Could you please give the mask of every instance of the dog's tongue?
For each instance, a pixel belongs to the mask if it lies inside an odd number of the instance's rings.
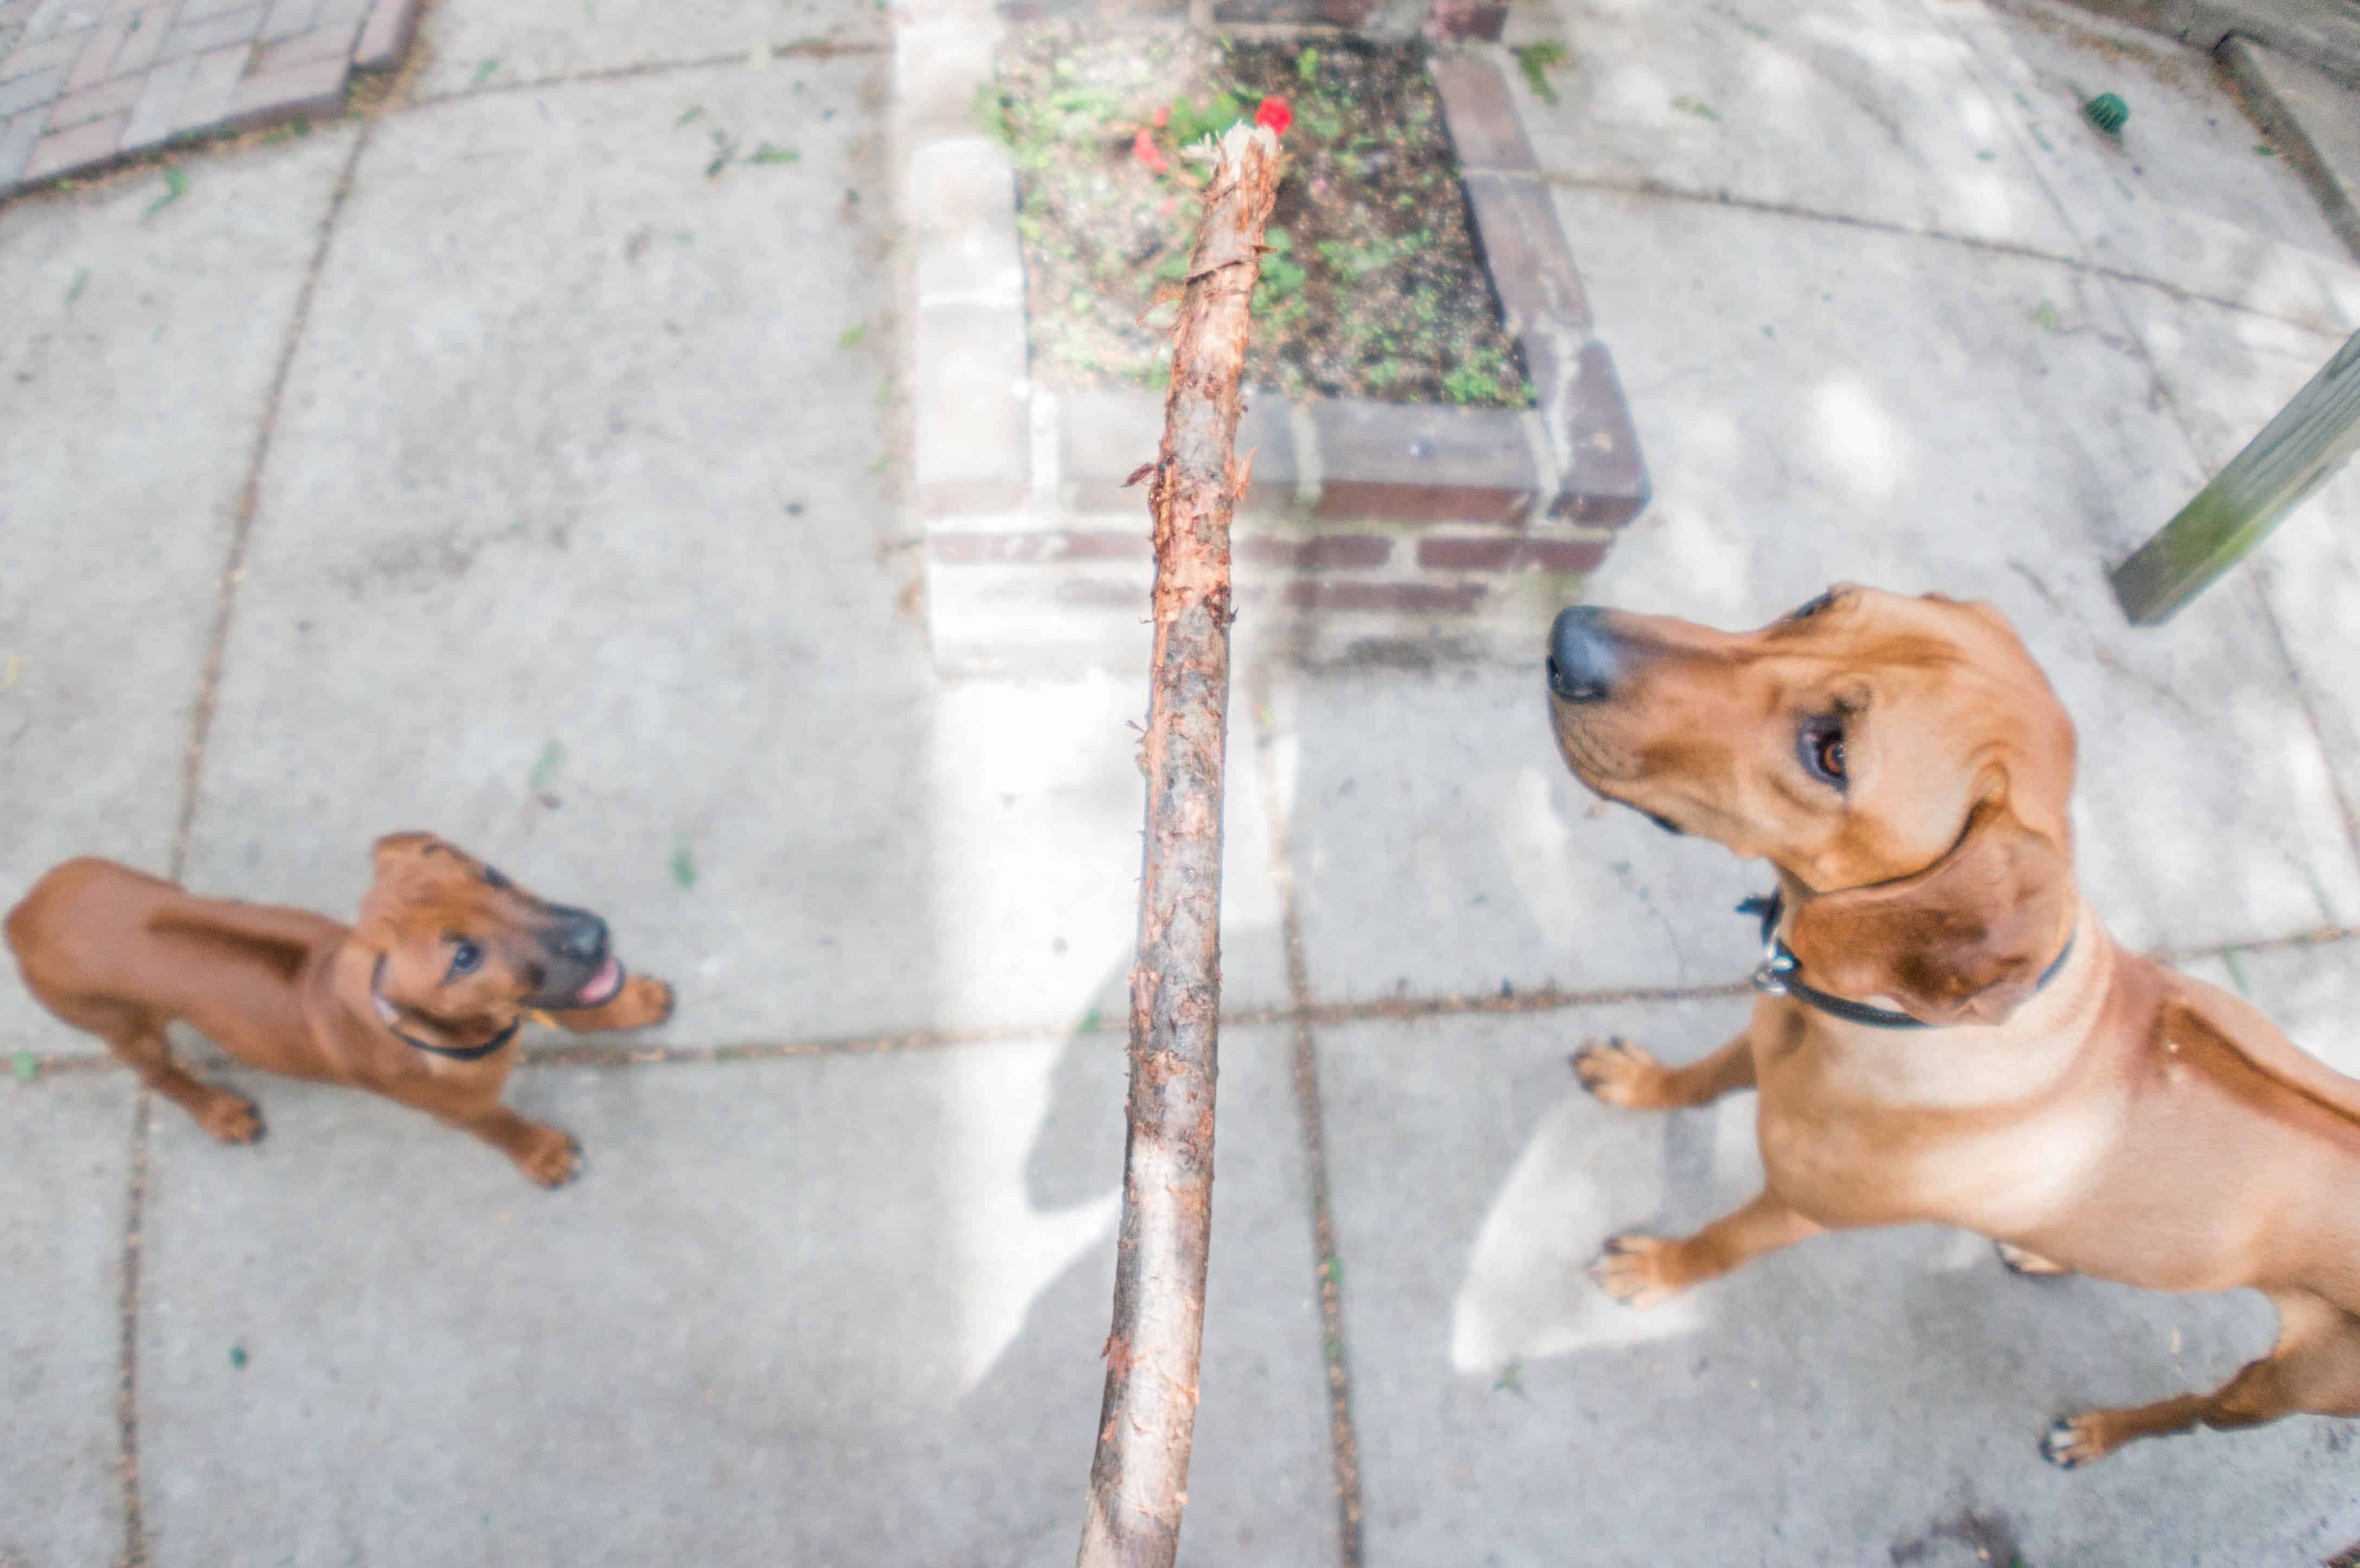
[[[584,985],[577,993],[577,1000],[587,1004],[605,1000],[615,988],[619,978],[620,965],[614,957],[609,956],[601,967]]]

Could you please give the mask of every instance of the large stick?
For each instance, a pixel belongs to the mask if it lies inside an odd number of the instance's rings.
[[[2131,625],[2160,625],[2247,555],[2360,447],[2360,334],[2355,334],[2244,449],[2159,531],[2114,571],[2110,580]]]
[[[1219,983],[1218,917],[1230,592],[1229,525],[1248,474],[1233,455],[1251,297],[1281,162],[1275,136],[1240,124],[1220,138],[1179,314],[1160,457],[1148,468],[1156,563],[1151,708],[1142,757],[1147,780],[1146,830],[1137,957],[1131,978],[1124,1197],[1104,1399],[1078,1562],[1080,1568],[1170,1568],[1176,1552],[1192,1443],[1210,1231]]]

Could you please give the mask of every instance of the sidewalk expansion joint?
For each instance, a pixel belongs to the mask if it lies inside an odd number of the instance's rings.
[[[617,66],[594,68],[546,77],[465,87],[432,94],[411,96],[390,111],[398,114],[486,98],[547,91],[580,84],[631,80],[733,66],[748,68],[748,51],[739,50],[726,54],[673,60],[646,61]],[[772,62],[887,56],[892,48],[889,42],[845,42],[813,38],[770,46]]]
[[[1041,1022],[967,1029],[712,1043],[646,1044],[556,1041],[522,1047],[521,1064],[557,1067],[615,1067],[721,1064],[945,1051],[971,1046],[1127,1036],[1121,1022],[1079,1028],[1069,1022]],[[1741,999],[1753,994],[1749,983],[1736,981],[1710,985],[1585,989],[1537,986],[1506,995],[1461,993],[1336,1001],[1317,1000],[1222,1011],[1224,1029],[1287,1026],[1313,1029],[1366,1022],[1406,1022],[1470,1016],[1540,1015],[1594,1007],[1661,1006]],[[2142,955],[2169,965],[2223,956],[2360,942],[2360,927],[2323,926],[2270,937],[2146,950]],[[118,1058],[104,1052],[43,1052],[0,1049],[0,1060],[27,1062],[35,1079],[102,1075],[127,1070]],[[190,1067],[235,1070],[240,1064],[216,1051],[182,1054]]]
[[[1544,170],[1541,178],[1548,187],[1720,207],[1958,246],[1992,255],[2053,265],[2098,278],[2158,290],[2180,301],[2204,304],[2340,340],[2341,335],[2315,323],[2192,289],[2171,280],[2029,245],[1909,225],[1867,216],[1826,212],[1799,205],[1743,196],[1729,191],[1691,189],[1649,179],[1622,179],[1577,174],[1562,170]]]
[[[1269,679],[1259,672],[1251,691],[1256,776],[1271,836],[1268,856],[1279,902],[1293,1027],[1293,1078],[1312,1211],[1314,1247],[1330,1420],[1331,1453],[1341,1568],[1360,1568],[1364,1561],[1363,1502],[1341,1295],[1342,1263],[1337,1237],[1327,1160],[1309,979],[1286,830],[1286,811],[1278,777],[1277,738],[1271,715]]]

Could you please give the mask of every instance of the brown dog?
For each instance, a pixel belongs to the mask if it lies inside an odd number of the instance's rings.
[[[2360,1086],[2303,1053],[2245,1003],[2120,949],[2078,894],[2071,865],[2072,724],[2004,617],[1983,604],[1901,598],[1847,585],[1751,634],[1579,607],[1557,618],[1547,663],[1554,728],[1571,771],[1596,792],[1775,866],[1780,899],[1767,913],[1760,997],[1746,1030],[1704,1061],[1674,1070],[1621,1040],[1584,1047],[1573,1062],[1598,1098],[1634,1109],[1690,1106],[1755,1087],[1765,1191],[1739,1211],[1678,1241],[1630,1234],[1610,1240],[1596,1272],[1616,1299],[1644,1307],[1821,1230],[1937,1221],[1994,1237],[2010,1266],[2027,1272],[2077,1271],[2169,1291],[2258,1288],[2279,1310],[2279,1342],[2216,1391],[2060,1420],[2042,1439],[2044,1454],[2069,1469],[2142,1436],[2259,1424],[2293,1411],[2360,1415]]]
[[[383,837],[374,847],[376,875],[354,929],[301,910],[194,898],[169,883],[101,859],[71,860],[46,874],[5,919],[5,931],[30,992],[60,1019],[100,1037],[153,1088],[187,1110],[208,1134],[225,1143],[255,1142],[264,1131],[257,1107],[235,1094],[193,1079],[172,1060],[164,1029],[174,1019],[190,1023],[239,1062],[284,1075],[365,1087],[486,1139],[544,1187],[563,1184],[579,1171],[579,1147],[567,1133],[527,1121],[499,1103],[523,1012],[541,1009],[573,1031],[633,1029],[662,1022],[672,1007],[672,987],[648,976],[626,976],[597,915],[546,903],[432,834],[408,833]]]

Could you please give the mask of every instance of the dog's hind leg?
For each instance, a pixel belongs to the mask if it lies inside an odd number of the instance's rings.
[[[2269,1355],[2246,1365],[2215,1392],[2184,1395],[2136,1408],[2093,1411],[2059,1421],[2042,1436],[2041,1452],[2053,1463],[2068,1470],[2101,1458],[2136,1439],[2184,1432],[2200,1424],[2222,1430],[2260,1425],[2296,1412],[2340,1416],[2360,1415],[2360,1320],[2317,1296],[2300,1291],[2271,1293],[2282,1319],[2278,1341]]]
[[[109,1001],[87,1001],[51,1007],[61,1018],[101,1038],[152,1089],[183,1108],[209,1136],[228,1145],[257,1142],[266,1131],[258,1110],[253,1103],[227,1090],[204,1083],[186,1072],[172,1055],[162,1021],[137,1007]]]
[[[1755,1086],[1755,1067],[1750,1029],[1708,1057],[1681,1068],[1669,1068],[1644,1050],[1618,1037],[1588,1043],[1571,1056],[1571,1067],[1590,1094],[1611,1105],[1635,1109],[1665,1109],[1700,1106],[1726,1094]]]

